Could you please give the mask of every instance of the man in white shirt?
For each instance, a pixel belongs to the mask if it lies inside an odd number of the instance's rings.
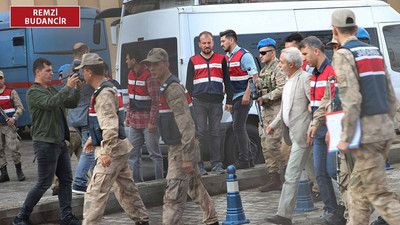
[[[279,65],[288,78],[283,90],[281,109],[277,116],[274,120],[266,129],[267,134],[272,134],[277,127],[279,122],[283,120],[282,127],[283,136],[286,143],[292,147],[285,175],[285,182],[283,186],[277,214],[273,217],[264,218],[266,221],[275,224],[292,225],[292,216],[297,198],[300,177],[302,172],[305,167],[308,160],[312,160],[312,148],[307,143],[307,130],[311,121],[311,115],[308,109],[308,105],[310,101],[310,81],[311,75],[303,71],[301,67],[303,63],[302,57],[300,51],[294,47],[283,49],[280,57],[280,61]],[[315,171],[311,169],[310,177],[315,181]]]

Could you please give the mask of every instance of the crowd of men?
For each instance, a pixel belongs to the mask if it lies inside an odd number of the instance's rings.
[[[222,104],[225,96],[225,110],[231,113],[239,151],[238,161],[234,164],[237,169],[245,169],[254,166],[254,155],[246,130],[247,116],[254,99],[262,108],[262,118],[265,130],[260,126],[262,149],[268,171],[268,183],[260,191],[282,190],[277,215],[265,218],[268,223],[291,225],[301,175],[305,169],[319,192],[324,204],[322,216],[311,224],[344,225],[363,225],[369,223],[371,203],[381,216],[374,224],[397,224],[400,219],[400,203],[396,194],[389,189],[384,168],[391,142],[394,137],[393,122],[398,105],[389,76],[384,66],[383,58],[378,48],[360,41],[369,38],[368,33],[356,25],[355,15],[351,10],[341,9],[332,14],[333,40],[327,44],[335,50],[332,63],[326,55],[324,43],[314,35],[304,38],[297,32],[285,38],[285,47],[277,58],[277,42],[271,38],[260,39],[257,47],[261,61],[265,65],[258,74],[252,54],[238,46],[238,35],[232,29],[219,33],[221,46],[226,56],[213,51],[214,43],[212,33],[205,31],[199,34],[200,53],[190,58],[187,70],[186,89],[175,74],[171,74],[168,54],[163,48],[154,48],[145,53],[135,48],[125,54],[128,70],[128,86],[129,100],[125,117],[120,84],[108,76],[108,67],[98,55],[90,52],[87,45],[79,42],[73,46],[74,61],[61,67],[58,72],[65,86],[58,90],[49,85],[53,75],[52,62],[40,57],[32,64],[36,82],[27,91],[27,101],[32,120],[31,134],[38,165],[38,181],[30,191],[13,224],[28,225],[32,210],[57,176],[53,193],[59,197],[62,225],[82,224],[72,213],[71,203],[72,193],[84,194],[83,224],[99,224],[112,186],[121,207],[136,224],[149,224],[149,215],[135,184],[143,181],[141,166],[142,147],[145,143],[154,167],[155,179],[163,179],[163,161],[159,146],[160,135],[168,148],[168,168],[163,210],[163,225],[184,224],[181,220],[188,194],[201,207],[205,224],[219,224],[214,204],[203,184],[200,176],[207,174],[200,154],[208,146],[206,135],[210,136],[211,173],[221,174],[225,172],[222,166],[218,133],[223,110]],[[19,181],[26,179],[22,171],[16,131],[12,127],[24,110],[15,91],[4,86],[4,75],[0,70],[0,105],[7,115],[0,119],[0,130],[4,142],[0,151],[1,174],[0,182],[9,181],[4,154],[4,144],[11,150]],[[327,141],[329,137],[325,123],[325,113],[343,110],[341,138],[338,147],[341,157],[340,175],[335,173],[334,154],[328,152]],[[359,120],[361,124],[362,135],[358,149],[349,150],[349,145],[354,136]],[[69,159],[74,153],[79,160],[74,179]],[[250,88],[253,79],[259,95],[253,96]],[[125,133],[124,125],[129,126],[129,135]]]

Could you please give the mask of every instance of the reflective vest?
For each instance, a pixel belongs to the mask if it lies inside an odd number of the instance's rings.
[[[190,58],[194,66],[193,89],[192,95],[194,96],[207,93],[210,94],[223,95],[223,78],[222,63],[224,56],[218,53],[214,53],[208,61],[200,55],[196,55]]]
[[[95,90],[92,96],[90,105],[89,110],[89,132],[92,139],[92,142],[94,146],[100,146],[101,141],[103,140],[102,133],[98,120],[97,115],[94,108],[95,100],[98,95],[104,87],[111,87],[115,89],[117,91],[116,87],[110,82],[105,81]],[[122,100],[122,96],[121,94],[117,92],[118,93],[119,107],[117,114],[118,114],[118,120],[119,124],[118,137],[120,139],[125,139],[126,137],[124,125],[125,116],[123,104]]]
[[[247,71],[243,71],[241,67],[241,59],[244,54],[248,53],[248,51],[242,48],[234,54],[231,59],[230,61],[229,58],[226,54],[225,56],[228,63],[229,73],[231,82],[232,92],[235,93],[239,93],[243,92],[247,89],[249,76]]]
[[[11,91],[14,89],[6,87],[5,88],[2,94],[0,94],[0,106],[4,111],[8,117],[12,117],[14,115],[15,111],[14,105],[11,99]],[[6,121],[4,117],[0,115],[0,123],[6,123]]]
[[[314,74],[312,75],[310,85],[311,86],[310,93],[310,98],[311,102],[310,103],[313,111],[315,111],[320,105],[322,97],[323,98],[327,84],[328,80],[328,77],[332,76],[336,77],[335,73],[332,66],[331,65],[329,61],[323,70],[323,72],[318,75]],[[331,88],[332,95],[332,99],[334,95],[335,85],[334,83],[331,83]]]
[[[343,44],[341,48],[349,49],[353,54],[356,64],[358,70],[360,90],[362,96],[361,111],[361,116],[368,115],[375,115],[389,113],[388,89],[384,65],[383,57],[380,51],[377,47],[355,40],[347,42],[344,46]]]
[[[146,69],[141,72],[139,76],[134,75],[132,69],[129,73],[128,78],[128,84],[129,102],[130,110],[135,111],[150,111],[151,109],[151,98],[148,92],[147,87],[147,80],[150,74],[149,70],[147,69]]]
[[[180,83],[179,79],[176,76],[172,75],[160,86],[160,91],[159,114],[159,124],[161,136],[166,145],[172,145],[181,144],[181,135],[177,126],[174,115],[172,111],[166,102],[164,96],[165,91],[171,83]],[[186,89],[182,86],[185,90],[187,100],[191,113],[193,119],[194,117],[194,113],[192,101]]]

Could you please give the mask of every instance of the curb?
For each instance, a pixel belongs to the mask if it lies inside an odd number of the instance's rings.
[[[58,223],[60,220],[60,211],[57,197],[53,197],[41,199],[39,203],[35,207],[31,215],[30,219],[33,224],[54,223]],[[141,197],[147,208],[162,205],[163,201],[164,190],[166,185],[166,179],[161,180],[155,180],[137,184]],[[240,190],[244,190],[258,187],[266,183],[267,171],[265,165],[263,164],[250,169],[238,170],[236,174],[238,178]],[[226,174],[220,175],[209,175],[202,178],[204,185],[211,196],[226,193]],[[12,224],[12,221],[19,211],[21,205],[14,205],[7,208],[0,209],[0,224]],[[72,201],[71,203],[73,214],[79,218],[82,218],[84,195],[73,195]],[[104,214],[109,214],[119,212],[123,211],[122,210],[115,196],[113,191],[111,191]]]

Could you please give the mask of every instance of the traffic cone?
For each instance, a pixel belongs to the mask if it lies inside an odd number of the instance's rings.
[[[390,166],[390,164],[388,160],[387,159],[385,166],[385,170],[393,170],[394,168]]]
[[[247,218],[246,220],[245,214],[243,209],[240,195],[239,191],[239,187],[236,175],[235,176],[236,169],[233,165],[229,165],[226,170],[228,174],[227,177],[227,207],[226,220],[221,224],[226,225],[236,225],[250,223],[250,222]]]
[[[313,203],[307,174],[305,170],[303,170],[300,181],[299,185],[299,189],[297,199],[296,207],[293,211],[300,212],[308,212],[310,211],[317,210]]]

